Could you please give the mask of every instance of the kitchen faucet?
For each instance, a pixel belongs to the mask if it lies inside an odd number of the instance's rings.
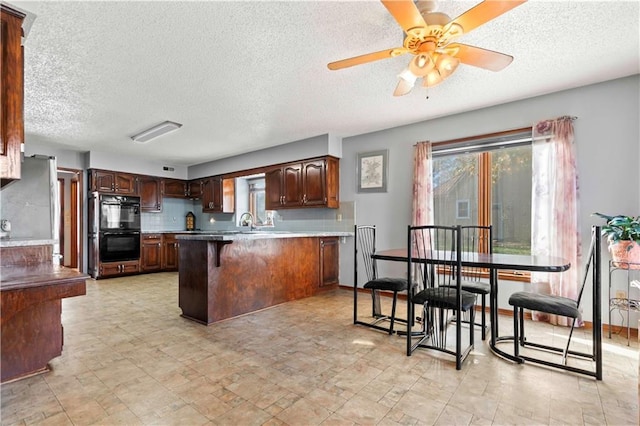
[[[254,218],[251,212],[246,212],[241,215],[239,220],[240,224],[240,226],[249,226],[251,230],[257,229],[256,228],[254,224]]]

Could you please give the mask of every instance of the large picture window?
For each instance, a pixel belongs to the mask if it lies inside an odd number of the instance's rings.
[[[493,249],[495,253],[530,254],[531,246],[531,194],[532,180],[531,157],[531,129],[521,129],[517,131],[433,144],[433,183],[435,223],[447,225],[493,225]]]

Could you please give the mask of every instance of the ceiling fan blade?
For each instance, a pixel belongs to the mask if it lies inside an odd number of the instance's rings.
[[[510,64],[513,60],[512,56],[497,52],[469,45],[457,43],[453,43],[446,46],[445,50],[465,64],[493,71],[500,71]]]
[[[422,16],[412,0],[380,0],[383,4],[403,29],[406,34],[410,29],[418,27],[425,27],[427,26]]]
[[[463,14],[452,20],[450,24],[456,24],[462,27],[463,32],[467,33],[493,19],[505,13],[527,1],[528,0],[485,0],[472,8],[463,13]]]
[[[349,67],[366,63],[398,56],[409,51],[404,48],[394,48],[366,54],[329,63],[327,66],[330,70],[337,70]]]

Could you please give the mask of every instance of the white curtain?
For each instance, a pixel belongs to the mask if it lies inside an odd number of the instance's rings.
[[[580,260],[580,236],[578,222],[578,183],[572,117],[562,117],[557,119],[538,122],[533,129],[532,173],[533,177],[532,198],[532,227],[531,247],[532,254],[557,257],[567,260],[571,263],[570,269],[562,273],[532,273],[531,280],[533,291],[566,297],[576,300],[578,295],[581,266]],[[552,316],[538,312],[532,312],[533,320],[547,321],[559,325],[571,325],[565,317]]]

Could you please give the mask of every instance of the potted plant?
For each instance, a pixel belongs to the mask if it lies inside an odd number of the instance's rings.
[[[606,220],[606,225],[601,228],[601,235],[607,237],[609,243],[608,247],[614,262],[614,266],[621,267],[626,269],[631,266],[631,269],[640,269],[640,216],[634,217],[621,215],[611,216],[599,213],[594,214]],[[628,265],[631,263],[636,265]]]

